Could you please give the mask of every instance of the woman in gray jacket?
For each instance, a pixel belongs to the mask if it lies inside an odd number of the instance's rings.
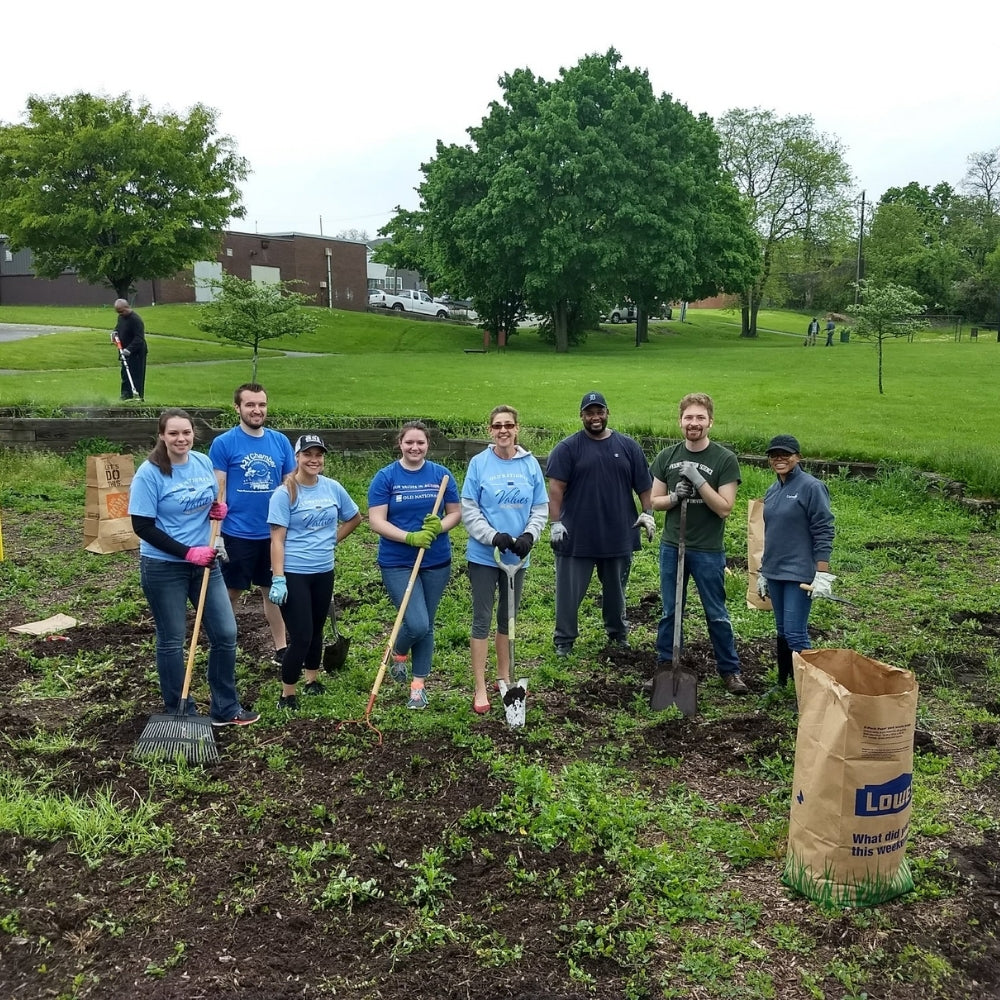
[[[829,572],[834,536],[834,521],[826,485],[798,467],[801,459],[799,442],[792,435],[779,435],[771,439],[767,449],[768,462],[778,478],[764,496],[764,549],[758,583],[760,597],[770,597],[775,619],[777,638],[778,689],[784,688],[792,674],[792,652],[810,648],[808,621],[813,597],[830,595],[832,582],[837,578]]]

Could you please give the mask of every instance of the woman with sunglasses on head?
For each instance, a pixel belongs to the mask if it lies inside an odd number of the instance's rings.
[[[829,572],[834,536],[834,520],[826,485],[800,468],[801,457],[799,442],[792,435],[778,435],[771,439],[767,449],[769,463],[777,478],[764,496],[764,548],[757,586],[760,597],[770,597],[776,624],[778,685],[766,694],[771,697],[781,694],[792,674],[792,654],[811,647],[808,632],[808,621],[813,597],[830,595],[832,582],[837,578]],[[809,590],[802,589],[802,584],[809,584]]]
[[[424,709],[428,703],[425,682],[432,668],[435,614],[451,573],[451,544],[447,533],[460,522],[461,516],[456,480],[446,467],[426,459],[430,443],[429,429],[421,420],[404,423],[396,439],[401,458],[377,472],[368,490],[369,525],[379,536],[378,563],[385,587],[398,609],[403,603],[419,551],[425,552],[408,598],[402,624],[396,638],[389,671],[393,681],[406,682],[408,653],[413,657],[408,709]],[[448,475],[442,508],[437,514],[432,513],[441,482]]]
[[[492,410],[489,421],[491,444],[471,460],[463,486],[461,503],[462,519],[469,536],[466,553],[473,600],[473,619],[470,648],[474,685],[473,712],[484,715],[490,710],[485,675],[491,619],[496,606],[496,628],[495,647],[498,679],[511,683],[508,637],[508,619],[515,615],[520,599],[529,552],[546,525],[548,502],[544,476],[536,458],[518,444],[518,413],[512,406],[500,405]],[[525,561],[514,577],[514,609],[508,606],[507,574],[497,566],[495,553],[498,549],[502,562],[513,565]]]

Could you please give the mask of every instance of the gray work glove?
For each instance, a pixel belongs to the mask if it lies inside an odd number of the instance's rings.
[[[827,572],[821,572],[817,571],[811,584],[811,597],[814,599],[818,597],[822,598],[832,596],[832,584],[837,578],[836,576]]]
[[[214,546],[218,556],[218,559],[223,563],[229,563],[229,558],[222,535],[221,534],[217,536]]]
[[[691,483],[696,491],[706,484],[706,480],[702,473],[700,472],[696,463],[691,461],[686,461],[681,464],[680,471],[680,475]]]
[[[122,357],[126,358],[130,357],[130,350],[126,348],[121,350]]]
[[[561,521],[556,521],[551,524],[550,531],[550,544],[557,545],[565,541],[568,537],[568,532]]]
[[[696,495],[696,491],[692,483],[688,479],[680,478],[674,490],[670,493],[668,498],[672,506],[678,506],[682,500],[686,500],[690,499]]]
[[[767,578],[758,572],[756,586],[758,595],[762,600],[767,599],[769,595]]]
[[[637,518],[631,527],[635,528],[637,527],[646,533],[647,541],[652,541],[655,536],[656,529],[656,525],[652,509],[645,509]]]

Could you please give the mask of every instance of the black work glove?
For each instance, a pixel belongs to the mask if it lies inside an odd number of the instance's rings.
[[[518,536],[510,545],[510,549],[522,560],[527,556],[534,544],[534,538],[530,533],[526,532]]]
[[[492,542],[493,546],[497,548],[501,552],[506,552],[513,546],[514,540],[512,536],[505,532],[499,532],[494,535]]]

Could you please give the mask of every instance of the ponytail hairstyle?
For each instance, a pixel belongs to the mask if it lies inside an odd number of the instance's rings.
[[[284,485],[289,495],[290,507],[293,507],[297,501],[298,484],[296,478],[296,469],[284,476],[281,486]]]
[[[179,408],[168,408],[161,413],[158,422],[158,434],[156,444],[147,457],[150,464],[155,465],[164,476],[172,477],[172,467],[162,435],[165,433],[167,422],[173,418],[180,418],[186,420],[191,426],[193,432],[194,428],[192,419],[186,410]]]

